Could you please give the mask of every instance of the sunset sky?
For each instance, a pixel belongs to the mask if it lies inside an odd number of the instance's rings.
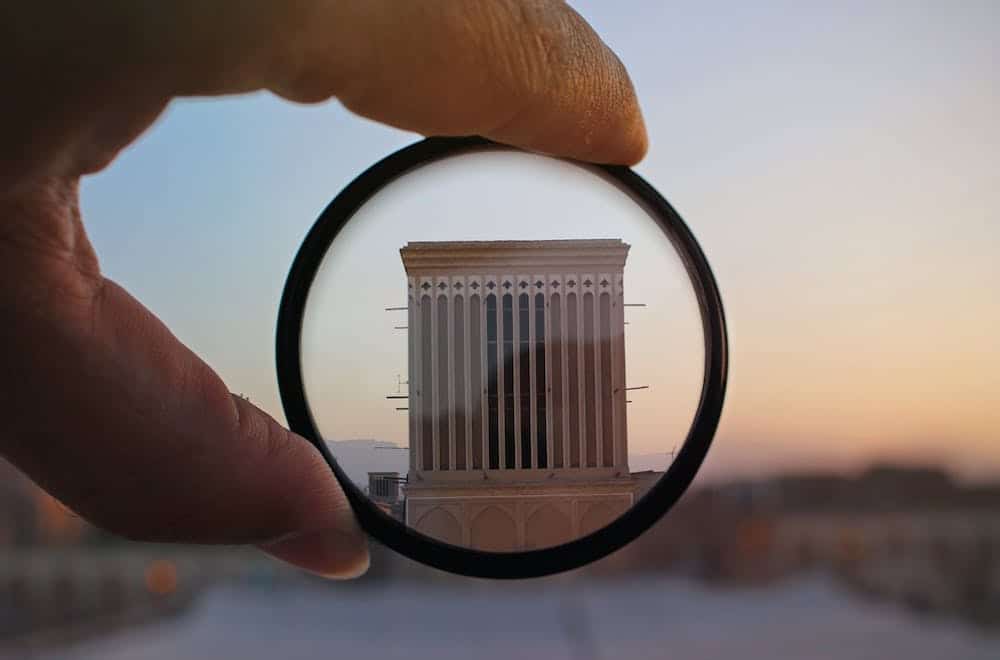
[[[854,470],[873,460],[941,463],[968,478],[1000,477],[1000,124],[1000,4],[988,0],[950,4],[912,2],[772,3],[708,2],[660,3],[574,3],[629,66],[645,114],[652,148],[637,169],[672,202],[697,235],[715,271],[727,308],[732,359],[729,394],[723,422],[704,471],[705,478],[772,473],[786,468]],[[84,182],[82,211],[105,270],[160,316],[178,336],[217,369],[230,386],[282,420],[276,385],[273,342],[277,305],[287,270],[306,231],[332,197],[367,166],[418,137],[354,117],[336,103],[299,107],[262,94],[241,98],[176,102],[156,126],[108,170]],[[673,378],[635,400],[634,450],[669,451],[679,410],[689,410],[690,343],[682,298],[649,286],[635,291],[651,308],[630,313],[636,333],[632,356],[651,353],[652,333],[676,323],[673,370],[654,369],[663,358],[629,362],[631,382]],[[553,217],[563,205],[542,196],[561,193],[580,204],[569,227],[587,237],[608,217],[584,171],[547,170],[565,189],[530,187],[525,177],[495,175],[497,198],[505,204],[532,203]],[[602,234],[632,242],[638,278],[626,269],[627,287],[661,273],[663,282],[677,281],[657,242],[626,222],[624,232]],[[449,222],[474,209],[475,172],[470,168],[452,174],[454,181]],[[358,263],[397,260],[402,242],[433,237],[426,224],[417,232],[400,231],[385,239],[388,257],[353,254]],[[405,361],[396,369],[372,371],[362,392],[390,393]],[[351,324],[394,323],[380,308],[403,301],[377,299],[370,322],[357,315]],[[330,406],[358,410],[371,399],[355,402],[337,393]],[[400,268],[370,281],[391,285]],[[364,431],[344,417],[344,435]],[[501,179],[521,193],[503,194]]]

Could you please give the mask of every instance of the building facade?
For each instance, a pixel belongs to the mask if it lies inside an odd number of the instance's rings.
[[[508,551],[544,547],[570,540],[604,526],[633,504],[633,485],[628,469],[624,347],[623,272],[629,246],[618,240],[560,240],[556,241],[412,242],[400,250],[408,281],[409,391],[409,470],[406,492],[406,521],[416,529],[450,543],[495,551]]]

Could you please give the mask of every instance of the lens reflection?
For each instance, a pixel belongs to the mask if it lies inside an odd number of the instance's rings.
[[[454,545],[503,552],[551,547],[596,531],[623,513],[657,480],[685,439],[700,395],[704,355],[700,317],[690,281],[670,241],[639,205],[609,182],[579,166],[517,152],[493,151],[452,158],[418,169],[384,188],[355,215],[331,246],[310,292],[303,329],[302,369],[313,420],[342,468],[382,509],[418,531]]]

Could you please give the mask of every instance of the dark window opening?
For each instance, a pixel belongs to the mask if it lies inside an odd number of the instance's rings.
[[[453,339],[454,347],[453,356],[454,414],[455,469],[462,470],[467,469],[466,450],[466,402],[465,371],[465,333],[464,302],[462,296],[456,296],[454,300]]]
[[[578,354],[579,348],[577,302],[576,294],[570,294],[567,298],[567,349],[569,416],[569,421],[570,467],[577,467],[581,466],[580,453],[581,438],[580,431],[580,406],[579,369]]]
[[[497,332],[498,324],[496,295],[489,295],[486,300],[487,353],[488,403],[488,417],[489,469],[499,469],[499,417],[498,394],[498,349]]]
[[[562,340],[563,336],[561,302],[559,294],[552,294],[550,302],[551,336],[550,344],[552,384],[551,398],[553,437],[553,467],[561,469],[564,465],[564,457],[563,444],[564,440],[563,427],[563,351]]]
[[[518,350],[519,396],[521,467],[527,469],[532,468],[531,441],[531,381],[530,358],[530,297],[526,294],[519,295],[518,316],[519,325]]]
[[[594,296],[588,292],[584,297],[584,347],[585,404],[586,462],[587,467],[597,467],[597,462],[596,432],[597,428],[597,410],[595,396],[596,392],[594,318]]]
[[[481,302],[478,295],[473,295],[469,302],[469,340],[470,344],[469,361],[470,382],[469,389],[471,424],[471,432],[472,468],[479,471],[483,466],[483,426],[482,405],[483,389],[481,363],[483,350],[480,317]]]
[[[502,300],[503,334],[502,338],[503,350],[503,375],[505,440],[504,449],[505,468],[510,469],[516,466],[515,455],[514,394],[513,297],[509,294],[505,294]]]
[[[537,468],[548,468],[547,427],[546,404],[546,365],[545,342],[545,304],[544,297],[541,293],[535,295],[535,368],[536,416]]]
[[[450,430],[449,419],[452,408],[449,396],[449,356],[450,350],[448,338],[448,300],[444,295],[438,297],[437,322],[437,332],[438,338],[437,349],[438,361],[437,378],[439,470],[451,470],[450,449]]]

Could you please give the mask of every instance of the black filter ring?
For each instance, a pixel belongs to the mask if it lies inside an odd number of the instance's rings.
[[[486,552],[444,543],[413,530],[380,510],[344,473],[318,431],[307,402],[301,367],[301,332],[310,286],[331,244],[353,215],[380,189],[411,170],[448,157],[487,150],[510,149],[480,137],[434,138],[421,140],[384,158],[355,179],[334,198],[312,227],[293,261],[280,301],[276,337],[276,356],[279,391],[289,427],[317,447],[339,480],[363,529],[379,542],[405,556],[430,566],[466,576],[509,579],[537,577],[577,568],[611,554],[638,537],[666,513],[689,487],[707,454],[719,422],[724,402],[728,370],[727,332],[722,301],[712,271],[693,234],[672,206],[638,174],[623,166],[578,164],[618,186],[649,213],[674,245],[685,266],[697,296],[703,326],[705,355],[703,384],[697,411],[686,440],[663,476],[629,511],[600,530],[556,547],[511,553]]]

